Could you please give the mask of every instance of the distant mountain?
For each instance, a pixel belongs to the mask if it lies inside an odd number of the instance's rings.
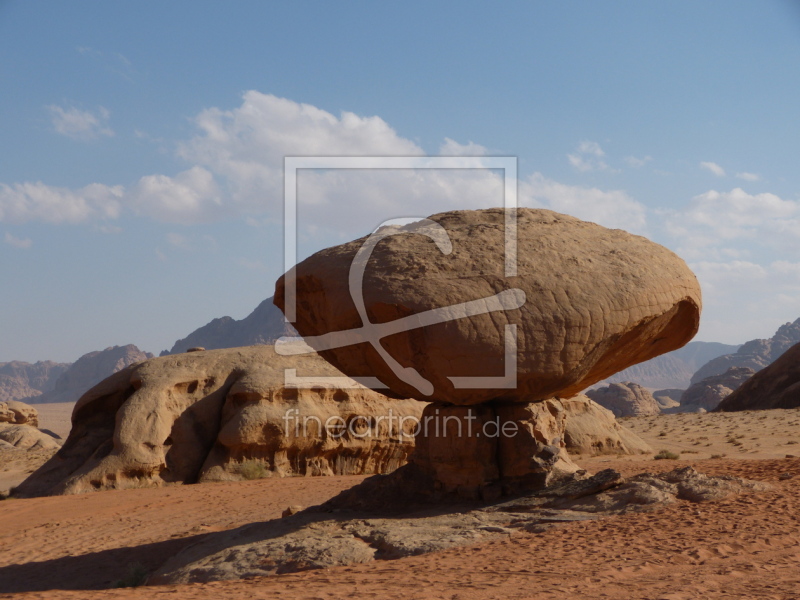
[[[759,371],[772,363],[791,347],[800,342],[800,318],[793,323],[787,323],[781,326],[772,338],[751,340],[742,345],[735,353],[729,353],[712,359],[702,365],[691,378],[691,384],[697,383],[708,377],[725,373],[730,367],[749,367],[755,371]]]
[[[606,379],[606,383],[621,383],[630,381],[651,389],[661,389],[666,388],[687,389],[691,384],[692,376],[700,366],[719,356],[736,351],[739,346],[710,342],[698,342],[689,343],[682,348],[628,368]]]
[[[78,400],[83,393],[104,379],[116,372],[132,364],[146,360],[153,357],[152,353],[142,352],[134,345],[108,347],[102,351],[91,352],[82,356],[61,373],[55,381],[52,388],[40,394],[19,399],[31,404],[59,402],[73,402]]]
[[[161,352],[161,356],[185,352],[192,347],[202,347],[208,349],[216,349],[237,347],[266,344],[272,344],[279,338],[283,336],[294,336],[298,335],[292,326],[285,322],[283,314],[273,303],[272,296],[261,303],[252,313],[242,320],[236,320],[228,316],[217,318],[191,333],[187,337],[177,341],[170,350]]]
[[[69,367],[71,363],[57,363],[50,361],[40,361],[33,364],[25,362],[15,361],[6,363],[0,363],[0,401],[19,400],[26,398],[34,398],[44,393],[54,390],[56,381]]]

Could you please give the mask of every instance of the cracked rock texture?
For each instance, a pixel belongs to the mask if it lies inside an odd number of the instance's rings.
[[[380,241],[366,267],[362,291],[368,316],[372,323],[384,323],[433,309],[486,298],[510,289],[523,290],[526,303],[520,308],[467,317],[393,334],[381,340],[384,347],[402,366],[415,368],[434,388],[431,396],[423,397],[416,388],[398,378],[371,345],[365,343],[324,351],[321,355],[349,376],[377,376],[397,397],[414,397],[448,404],[473,405],[496,399],[526,403],[556,396],[569,397],[627,367],[684,346],[698,329],[701,300],[699,283],[684,261],[667,249],[644,238],[546,210],[517,208],[517,276],[505,278],[505,209],[443,212],[429,218],[444,227],[452,244],[452,253],[444,255],[430,238],[418,232],[433,230],[430,225],[411,224],[399,229],[405,232]],[[347,285],[351,264],[364,238],[315,253],[297,266],[297,330],[306,337],[363,326]],[[513,389],[456,389],[448,376],[502,376],[504,372],[504,325],[516,323],[518,336],[517,382]],[[275,304],[284,309],[285,275],[276,284]]]
[[[380,560],[389,560],[509,537],[518,531],[541,532],[560,523],[600,519],[610,515],[658,509],[662,505],[678,501],[701,502],[718,500],[734,494],[762,491],[769,488],[764,484],[731,477],[709,477],[686,467],[663,474],[641,474],[626,480],[614,470],[602,471],[592,477],[551,488],[543,492],[489,505],[463,505],[428,508],[409,514],[398,514],[384,507],[365,510],[331,509],[328,503],[282,519],[248,525],[232,530],[211,534],[173,557],[149,579],[148,584],[181,584],[270,575]]]
[[[18,496],[37,496],[202,480],[241,479],[245,462],[259,476],[355,474],[386,473],[405,463],[413,445],[414,422],[405,423],[405,434],[400,428],[399,416],[419,417],[424,404],[413,400],[394,401],[355,383],[341,385],[319,380],[296,385],[285,383],[285,369],[293,369],[296,377],[343,378],[342,374],[318,356],[278,357],[271,345],[240,348],[197,352],[155,358],[119,371],[87,392],[76,404],[72,418],[72,429],[61,450],[16,489]],[[332,417],[332,429],[323,426]]]

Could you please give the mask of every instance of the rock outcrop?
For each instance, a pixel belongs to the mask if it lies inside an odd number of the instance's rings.
[[[731,367],[723,374],[708,377],[694,384],[682,394],[680,402],[679,412],[695,412],[699,410],[712,411],[716,409],[719,404],[735,390],[756,373],[753,369],[746,367]]]
[[[530,479],[537,485],[548,485],[578,468],[559,452],[564,424],[557,401],[533,409],[532,404],[556,397],[569,397],[624,368],[684,346],[698,330],[701,300],[698,281],[682,260],[668,250],[643,238],[545,210],[516,209],[516,274],[506,277],[505,253],[507,212],[502,209],[447,212],[407,226],[384,228],[375,235],[315,253],[276,282],[275,304],[285,310],[286,277],[296,282],[296,328],[321,355],[351,377],[376,377],[396,397],[414,397],[434,402],[426,408],[424,417],[431,417],[438,411],[463,429],[470,418],[481,424],[501,420],[529,433],[511,442],[503,435],[493,439],[446,438],[424,431],[418,437],[412,464],[443,492],[493,494],[498,482],[514,484]]]
[[[337,499],[284,518],[211,534],[181,551],[149,578],[148,585],[200,583],[272,575],[407,557],[495,540],[506,540],[517,532],[541,532],[564,523],[602,519],[612,515],[651,511],[680,500],[695,503],[714,501],[738,494],[766,491],[768,484],[731,477],[709,477],[686,467],[658,475],[644,474],[626,479],[613,470],[605,470],[586,480],[568,483],[534,495],[519,497],[507,502],[478,507],[461,506],[454,510],[425,510],[397,515],[383,505],[367,510],[354,510]]]
[[[10,401],[0,402],[0,423],[23,424],[38,428],[38,411],[33,407],[21,402],[12,400]]]
[[[611,411],[616,417],[647,416],[660,414],[661,408],[651,393],[637,383],[629,382],[613,383],[606,387],[589,390],[585,392],[588,397],[601,406]]]
[[[717,407],[717,411],[729,411],[800,408],[800,344],[796,344],[786,351],[771,364],[753,375],[738,388],[725,398]]]
[[[60,447],[60,443],[57,439],[33,426],[25,424],[16,424],[0,423],[0,441],[18,450],[52,450]]]
[[[742,345],[735,353],[721,356],[710,361],[701,367],[691,378],[691,384],[697,383],[710,376],[722,374],[732,367],[746,367],[758,371],[771,364],[790,348],[800,342],[800,318],[794,322],[782,325],[772,338],[751,340]]]
[[[647,388],[677,388],[684,390],[690,386],[693,374],[701,367],[709,361],[723,355],[736,352],[740,346],[711,342],[692,341],[682,348],[662,355],[642,363],[627,368],[607,378],[606,383],[619,383],[629,381],[634,381]]]
[[[108,347],[102,351],[96,351],[88,353],[82,356],[59,376],[54,385],[53,389],[33,398],[24,399],[28,402],[36,404],[45,403],[75,402],[89,389],[111,375],[129,366],[152,358],[152,354],[140,350],[134,345]]]
[[[318,355],[288,358],[276,355],[272,346],[254,346],[246,348],[204,351],[152,359],[120,370],[84,394],[74,408],[71,433],[58,453],[16,489],[19,496],[37,496],[179,482],[265,476],[383,473],[402,465],[413,447],[412,436],[424,405],[413,400],[387,402],[384,396],[348,380]]]
[[[0,363],[0,401],[19,400],[34,398],[54,389],[56,380],[69,368],[70,363],[57,363],[50,361],[39,361],[34,364],[16,361],[5,363]]]
[[[236,320],[228,316],[214,319],[204,326],[196,330],[183,339],[177,341],[169,351],[162,351],[161,356],[185,352],[194,347],[202,347],[206,349],[215,349],[274,344],[280,337],[297,335],[293,327],[287,323],[281,311],[274,306],[272,297],[264,301],[249,315],[241,320]]]
[[[685,389],[673,389],[663,389],[652,392],[653,396],[660,408],[662,412],[672,410],[670,409],[675,409],[680,406],[680,399]]]
[[[612,412],[599,405],[586,396],[580,395],[569,399],[561,401],[566,413],[564,440],[566,451],[572,455],[635,454],[648,454],[653,451],[648,444],[632,431],[617,422]]]

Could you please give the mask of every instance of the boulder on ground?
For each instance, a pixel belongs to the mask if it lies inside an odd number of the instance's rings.
[[[586,395],[599,405],[609,410],[617,417],[642,416],[660,415],[661,409],[658,403],[649,391],[636,383],[625,382],[623,383],[613,383],[606,387],[585,391]]]
[[[348,379],[316,355],[289,358],[276,355],[272,346],[205,351],[157,358],[122,369],[87,392],[74,407],[71,433],[60,451],[16,489],[19,496],[36,496],[177,482],[189,483],[204,480],[267,476],[384,473],[404,464],[413,446],[412,433],[425,404],[410,400],[389,403],[385,397]]]
[[[729,395],[755,374],[754,369],[747,367],[730,367],[726,372],[720,375],[712,375],[690,386],[681,397],[679,412],[685,412],[712,411]]]
[[[566,412],[564,439],[566,450],[574,455],[629,454],[650,454],[653,450],[639,436],[616,421],[614,414],[584,395],[580,395],[561,402]]]
[[[800,343],[790,348],[780,357],[767,367],[756,373],[742,384],[719,404],[716,410],[723,411],[757,410],[768,409],[786,409],[800,407]]]
[[[29,425],[33,427],[38,427],[38,411],[33,407],[19,401],[10,400],[8,401],[0,402],[0,423],[23,424]]]
[[[0,440],[20,450],[48,450],[58,448],[61,446],[60,442],[55,438],[40,430],[33,426],[24,424],[14,424],[0,423]]]

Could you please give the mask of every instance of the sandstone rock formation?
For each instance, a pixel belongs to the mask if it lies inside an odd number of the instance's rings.
[[[462,506],[450,511],[428,509],[401,516],[383,507],[369,511],[353,510],[335,499],[321,507],[314,507],[288,517],[211,534],[181,551],[149,578],[148,585],[199,583],[279,574],[407,557],[494,540],[506,540],[517,532],[541,532],[563,523],[601,519],[613,515],[650,511],[679,500],[697,503],[719,500],[733,495],[768,490],[767,484],[730,477],[708,477],[686,467],[658,475],[644,474],[626,479],[613,470],[603,471],[583,481],[571,482],[534,495],[519,497],[507,502],[471,509]]]
[[[756,373],[722,401],[717,407],[717,411],[730,411],[775,409],[780,408],[784,409],[800,407],[800,344],[795,344],[769,366]]]
[[[693,341],[681,348],[627,368],[605,379],[606,383],[619,383],[627,381],[634,381],[647,388],[674,388],[687,389],[691,384],[691,378],[698,369],[711,360],[723,355],[736,352],[740,346],[711,342]]]
[[[177,341],[169,351],[162,351],[161,356],[185,352],[194,347],[202,347],[206,349],[215,349],[274,344],[280,337],[296,335],[294,328],[287,323],[279,309],[274,306],[272,297],[264,301],[249,315],[240,321],[227,316],[215,319],[191,333],[187,337]]]
[[[19,496],[36,496],[176,482],[242,478],[242,465],[254,466],[258,476],[383,473],[402,465],[413,446],[411,434],[424,404],[411,400],[388,403],[383,395],[358,385],[329,381],[325,378],[344,376],[316,355],[287,358],[276,355],[271,345],[245,348],[195,352],[154,359],[122,369],[87,392],[74,407],[71,433],[60,451],[16,489]],[[312,378],[298,383],[286,382],[286,377]]]
[[[377,235],[324,250],[308,258],[276,283],[275,304],[284,309],[287,276],[297,284],[297,329],[320,354],[351,377],[376,377],[396,396],[431,400],[422,420],[433,417],[437,411],[462,430],[472,418],[478,425],[494,421],[516,425],[520,437],[463,438],[422,431],[411,464],[403,473],[421,472],[441,491],[484,496],[517,484],[547,485],[578,469],[562,451],[564,428],[563,405],[548,398],[569,397],[620,370],[685,345],[698,330],[701,294],[697,280],[682,260],[668,250],[641,237],[544,210],[522,209],[516,210],[516,274],[506,278],[505,250],[507,213],[504,209],[447,212],[407,226],[382,229]],[[495,377],[492,383],[473,381],[477,377]]]
[[[152,354],[140,350],[134,345],[108,347],[102,351],[96,351],[88,353],[82,356],[59,376],[52,389],[34,398],[24,399],[28,402],[35,403],[75,402],[89,389],[110,375],[121,370],[130,365],[144,361],[152,357]]]
[[[708,411],[716,409],[720,402],[754,375],[755,371],[747,367],[731,367],[725,373],[708,377],[693,385],[682,394],[680,404],[680,412],[696,412],[701,409]]]
[[[662,412],[666,411],[670,411],[680,406],[680,399],[685,389],[677,389],[671,388],[669,389],[663,389],[652,392],[653,396],[660,408]]]
[[[25,424],[34,427],[38,427],[38,411],[34,408],[22,402],[13,401],[0,402],[0,423],[21,424]]]
[[[21,400],[33,398],[54,389],[56,380],[69,368],[70,364],[66,363],[57,363],[50,361],[40,361],[34,364],[17,361],[5,363],[0,363],[0,401]]]
[[[613,383],[606,387],[599,388],[585,391],[585,394],[599,405],[611,411],[616,417],[645,416],[660,414],[661,408],[649,391],[636,383],[630,382]]]
[[[564,437],[565,448],[570,455],[630,454],[650,454],[652,450],[647,443],[634,433],[617,422],[613,413],[593,401],[588,396],[581,395],[561,401],[566,413]]]
[[[782,325],[772,338],[751,340],[742,345],[735,353],[721,356],[710,361],[701,367],[691,378],[691,384],[697,383],[710,376],[722,374],[731,367],[747,367],[758,371],[769,365],[780,357],[783,353],[796,344],[800,342],[800,318],[794,322]]]
[[[57,439],[33,426],[25,424],[14,424],[0,423],[0,441],[1,441],[19,450],[49,450],[59,448],[60,444]]]

